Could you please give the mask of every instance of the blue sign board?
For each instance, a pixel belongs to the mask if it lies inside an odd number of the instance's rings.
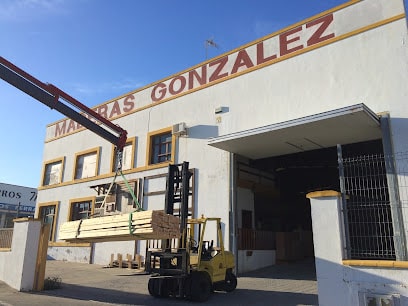
[[[34,214],[35,210],[35,206],[20,205],[22,204],[16,205],[12,204],[0,203],[0,212],[16,213],[17,211],[21,213],[23,213]]]

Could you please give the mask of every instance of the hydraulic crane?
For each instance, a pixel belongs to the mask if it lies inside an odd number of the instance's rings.
[[[118,155],[118,160],[121,161],[121,155],[127,139],[127,131],[102,116],[55,86],[51,84],[44,83],[16,66],[4,58],[0,56],[0,78],[29,95],[40,102],[56,110],[107,140],[116,146]],[[122,164],[119,161],[118,165]]]
[[[141,209],[121,170],[122,164],[122,157],[123,149],[126,143],[127,137],[127,131],[107,119],[55,86],[51,84],[44,83],[15,65],[4,58],[0,56],[0,78],[29,95],[40,102],[58,111],[98,135],[112,143],[116,148],[116,157],[117,163],[115,176],[109,187],[103,202],[102,206],[104,206],[108,195],[115,182],[117,175],[120,173],[128,187],[136,206]]]
[[[223,243],[220,218],[210,218],[188,219],[188,208],[189,184],[191,174],[188,169],[188,161],[178,165],[169,165],[169,171],[167,179],[165,210],[167,214],[178,214],[180,218],[180,240],[177,248],[172,248],[169,240],[163,242],[163,250],[148,251],[146,255],[146,272],[152,274],[148,286],[150,294],[155,297],[185,297],[194,301],[206,301],[213,290],[232,291],[237,287],[237,280],[233,270],[235,266],[233,254],[225,250]],[[53,85],[42,82],[0,56],[0,78],[29,95],[40,102],[56,110],[107,140],[116,146],[118,164],[116,175],[121,169],[122,152],[127,140],[127,131],[110,121]],[[206,230],[212,222],[216,227],[216,246],[214,240],[207,238]],[[175,206],[176,202],[180,205],[177,213]],[[109,189],[113,186],[113,181]]]

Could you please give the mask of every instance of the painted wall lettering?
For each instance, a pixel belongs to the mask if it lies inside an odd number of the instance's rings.
[[[228,76],[228,72],[223,72],[223,69],[226,65],[228,61],[229,57],[224,57],[209,63],[209,67],[215,67],[215,69],[213,69],[213,73],[211,75],[209,79],[209,82],[212,82],[218,79]]]
[[[229,55],[214,60],[199,67],[157,84],[153,88],[150,95],[152,103],[162,101],[178,94],[183,93],[219,80],[262,64],[276,60],[282,57],[312,46],[335,37],[334,30],[329,27],[334,22],[334,15],[332,13],[293,28],[280,34],[266,39],[254,45],[249,46]]]
[[[112,120],[124,114],[132,111],[136,107],[135,100],[135,95],[131,94],[121,99],[115,100],[109,103],[98,106],[92,109],[105,118]],[[71,133],[83,128],[81,125],[70,119],[65,119],[58,122],[55,125],[54,137],[60,137],[66,134]],[[95,122],[97,121],[93,118],[88,118]]]
[[[310,46],[335,37],[335,33],[328,33],[324,35],[329,26],[333,21],[333,14],[331,14],[318,19],[313,21],[306,24],[306,28],[309,28],[317,26],[317,28],[313,33],[309,39],[307,41],[307,46]]]
[[[276,54],[272,54],[268,56],[265,57],[264,44],[263,40],[262,42],[258,43],[257,46],[257,62],[256,60],[257,65],[259,65],[277,58],[277,56]]]
[[[332,26],[335,20],[332,13],[292,28],[278,35],[272,36],[234,52],[213,60],[195,68],[158,83],[145,90],[150,90],[150,101],[143,101],[143,105],[147,105],[151,103],[157,103],[162,101],[207,85],[235,74],[244,72],[257,66],[268,63],[272,63],[282,57],[310,47],[335,37],[334,27]],[[110,102],[93,108],[99,114],[105,118],[112,120],[132,111],[136,109],[136,94],[130,94],[125,97]],[[70,119],[67,118],[52,125],[53,130],[49,138],[58,138],[84,128]],[[95,122],[95,119],[89,118]]]
[[[271,65],[281,61],[288,60],[292,57],[314,49],[370,30],[374,28],[381,27],[394,21],[407,18],[404,12],[390,4],[390,9],[382,10],[383,14],[360,14],[372,8],[372,1],[348,1],[338,7],[312,18],[267,36],[252,43],[201,64],[145,87],[141,88],[126,96],[94,108],[101,116],[111,120],[130,113],[152,106],[152,104],[165,102],[176,97],[202,89],[241,74],[262,68],[267,65]],[[47,126],[46,143],[84,128],[81,125],[71,122],[68,118]]]

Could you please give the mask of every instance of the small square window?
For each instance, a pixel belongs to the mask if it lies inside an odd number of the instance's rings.
[[[129,170],[133,168],[134,160],[134,139],[132,140],[127,142],[123,149],[122,156],[122,170]],[[116,172],[117,166],[118,160],[117,162],[116,148],[114,148],[113,153],[113,163],[112,172]]]
[[[171,161],[172,159],[172,136],[171,132],[167,132],[162,134],[152,135],[150,140],[151,146],[150,164],[156,164],[164,162]]]
[[[99,149],[91,151],[90,151],[83,153],[77,154],[76,159],[75,168],[74,179],[79,179],[91,177],[96,176],[98,171],[98,167]]]
[[[58,184],[62,182],[62,181],[63,159],[55,160],[45,164],[44,169],[42,185],[44,186]]]
[[[69,220],[72,221],[84,219],[86,219],[90,217],[92,212],[92,205],[93,201],[90,199],[86,199],[84,200],[75,200],[71,201],[70,217]]]

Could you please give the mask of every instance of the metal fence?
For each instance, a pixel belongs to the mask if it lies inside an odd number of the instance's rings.
[[[13,228],[8,228],[6,229],[0,229],[0,250],[1,248],[5,248],[7,249],[11,248],[13,233]]]
[[[276,249],[276,233],[271,231],[267,231],[240,228],[238,231],[238,250],[272,250]]]
[[[339,157],[339,168],[342,193],[346,244],[345,248],[348,259],[371,259],[394,260],[406,260],[405,238],[403,216],[408,198],[408,153],[391,156],[385,156],[380,154],[343,158],[340,150]]]

